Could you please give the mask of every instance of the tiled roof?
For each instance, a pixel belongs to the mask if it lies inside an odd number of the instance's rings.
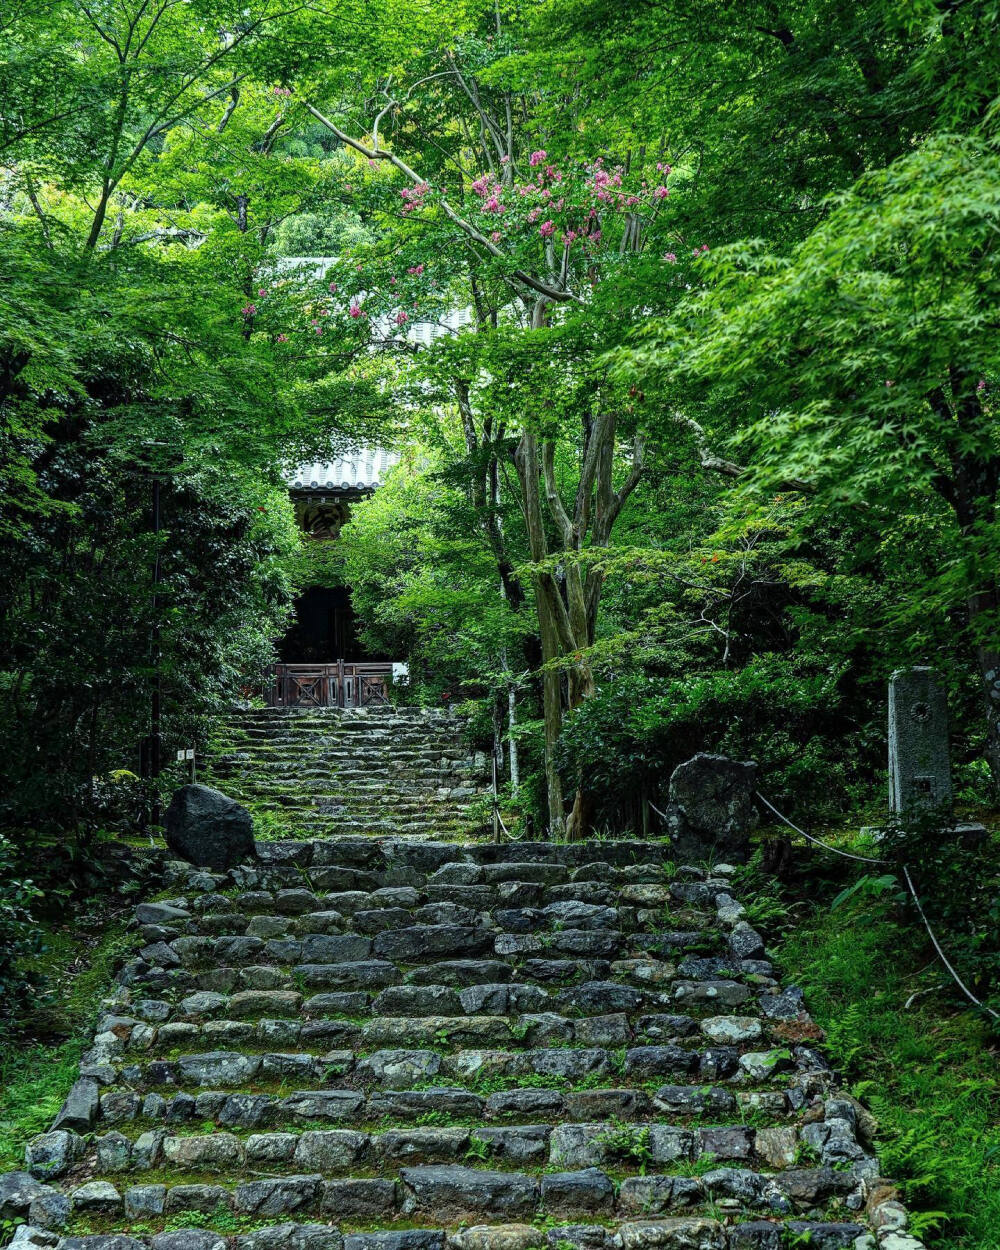
[[[380,484],[389,468],[400,460],[399,454],[380,448],[372,448],[362,446],[334,460],[327,462],[313,462],[295,467],[287,477],[291,488],[301,490],[372,489]]]

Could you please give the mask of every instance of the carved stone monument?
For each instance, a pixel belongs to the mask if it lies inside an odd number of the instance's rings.
[[[934,669],[927,667],[914,667],[896,671],[890,679],[888,740],[889,753],[890,814],[895,817],[913,816],[922,813],[939,813],[944,821],[950,823],[952,803],[946,695]]]

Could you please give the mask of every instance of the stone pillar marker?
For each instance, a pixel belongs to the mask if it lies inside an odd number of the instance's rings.
[[[952,808],[952,794],[948,738],[947,699],[934,669],[926,666],[897,670],[890,679],[888,740],[889,762],[890,814],[895,817],[931,812],[938,812],[950,824]]]

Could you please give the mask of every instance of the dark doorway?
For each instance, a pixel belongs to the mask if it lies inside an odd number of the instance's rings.
[[[355,661],[381,658],[367,655],[357,638],[356,622],[349,591],[346,587],[310,587],[304,591],[295,604],[296,619],[278,648],[279,662],[292,664],[315,663],[331,663],[338,660]]]

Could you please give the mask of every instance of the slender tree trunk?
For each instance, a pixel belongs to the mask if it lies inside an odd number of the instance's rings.
[[[1000,793],[1000,647],[995,643],[980,643],[975,647],[985,706],[986,734],[984,756],[990,770],[994,794]],[[994,587],[969,597],[968,610],[970,622],[974,631],[980,618],[986,618],[985,626],[995,632],[1000,612],[1000,592]]]
[[[542,646],[543,664],[542,682],[543,686],[544,757],[550,835],[555,839],[561,839],[565,831],[564,804],[562,782],[556,762],[556,747],[562,728],[561,672],[554,664],[560,657],[558,633],[545,596],[540,587],[535,587]]]
[[[509,766],[512,794],[517,796],[520,784],[519,757],[515,734],[516,728],[516,692],[513,683],[508,686],[507,696],[508,710],[508,750]]]

